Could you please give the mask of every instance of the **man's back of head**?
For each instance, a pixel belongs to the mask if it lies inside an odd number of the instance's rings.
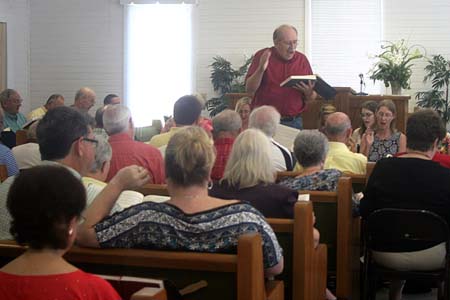
[[[238,113],[230,109],[226,109],[220,113],[215,116],[212,120],[213,132],[214,138],[219,138],[224,136],[231,137],[236,137],[239,133],[239,131],[242,125],[242,121]]]
[[[264,105],[253,110],[250,115],[249,120],[249,128],[255,128],[259,129],[264,132],[267,136],[271,138],[275,135],[277,127],[280,121],[280,115],[278,111],[274,107],[270,106]]]
[[[103,113],[103,126],[105,130],[110,136],[116,134],[132,131],[131,114],[130,110],[126,106],[120,105],[108,105]]]
[[[120,97],[115,94],[109,94],[106,96],[105,97],[103,102],[105,106],[108,105],[109,105],[121,104],[121,100]]]
[[[59,160],[65,158],[69,153],[73,142],[89,133],[89,127],[87,118],[80,112],[74,109],[64,106],[60,106],[48,111],[40,122],[37,127],[37,137],[42,160]]]
[[[329,115],[326,120],[325,125],[325,133],[329,140],[329,141],[346,143],[348,140],[352,132],[351,122],[349,118],[345,113],[340,112],[336,112]]]
[[[191,95],[185,95],[177,100],[174,105],[174,119],[177,127],[193,125],[196,124],[201,114],[202,106],[199,100],[195,96]]]

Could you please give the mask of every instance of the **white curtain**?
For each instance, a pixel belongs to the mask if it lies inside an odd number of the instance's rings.
[[[131,110],[134,122],[136,127],[151,125],[153,118],[162,120],[164,116],[172,115],[174,102],[180,97],[186,94],[191,94],[193,89],[192,36],[192,15],[193,5],[187,4],[132,4],[126,6],[125,55],[125,95],[126,103]]]

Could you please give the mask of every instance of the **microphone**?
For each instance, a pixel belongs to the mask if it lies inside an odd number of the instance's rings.
[[[368,95],[368,94],[363,92],[363,86],[365,86],[364,77],[363,73],[361,73],[358,75],[360,79],[360,92],[356,95]]]

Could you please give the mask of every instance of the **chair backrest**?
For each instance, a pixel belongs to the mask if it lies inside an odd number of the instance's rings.
[[[86,271],[99,274],[132,276],[139,277],[164,278],[170,279],[179,287],[204,279],[208,281],[208,288],[199,290],[195,295],[195,299],[227,299],[250,300],[266,300],[270,293],[264,283],[264,275],[262,249],[262,239],[258,233],[241,235],[238,242],[237,254],[228,254],[187,252],[131,249],[101,249],[83,248],[74,246],[65,254],[65,259]],[[26,250],[20,246],[11,241],[0,241],[0,258],[2,263],[20,255]],[[283,285],[281,281],[271,282],[271,292],[280,296],[273,299],[283,299]]]
[[[367,163],[366,172],[366,180],[365,184],[367,184],[367,182],[369,179],[371,175],[376,164],[376,162],[369,162]]]
[[[290,299],[305,300],[309,299],[316,300],[323,300],[326,286],[327,270],[327,250],[326,245],[321,244],[314,248],[313,233],[312,206],[312,202],[297,202],[294,207],[294,219],[286,219],[268,218],[267,221],[272,227],[283,250],[284,256],[284,270],[282,274],[277,277],[283,280],[286,288],[285,293],[286,299]]]
[[[407,252],[421,250],[440,243],[445,242],[447,246],[447,254],[450,236],[448,224],[442,217],[432,212],[424,210],[386,208],[377,210],[371,213],[365,222],[364,229],[365,244],[371,250],[387,252]]]

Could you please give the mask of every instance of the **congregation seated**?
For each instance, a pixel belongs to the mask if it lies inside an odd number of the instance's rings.
[[[9,176],[13,176],[19,173],[19,169],[17,163],[17,162],[10,148],[6,146],[1,142],[0,143],[0,164],[5,165],[7,170],[7,175]],[[4,110],[0,109],[0,132],[4,131],[3,130],[3,117],[4,119],[3,111]]]
[[[152,146],[138,141],[134,141],[134,126],[130,110],[126,107],[122,105],[109,105],[104,112],[103,117],[103,124],[105,129],[109,136],[109,142],[112,148],[112,157],[110,163],[110,167],[106,181],[109,182],[117,173],[121,169],[127,166],[134,165],[140,166],[146,169],[150,175],[150,182],[160,184],[165,182],[163,159],[159,150]]]
[[[279,184],[295,190],[307,190],[330,191],[336,191],[337,185],[339,178],[342,174],[342,172],[336,169],[324,169],[324,163],[327,156],[328,148],[328,141],[325,135],[319,131],[315,130],[302,130],[295,139],[294,144],[294,153],[298,162],[303,166],[303,171],[297,177],[287,177],[281,180]]]
[[[22,127],[27,121],[25,116],[19,110],[22,104],[23,100],[20,95],[16,90],[10,89],[4,89],[0,94],[0,104],[4,114],[3,119],[3,128],[5,129],[9,128],[14,133],[18,130],[22,129]]]
[[[62,106],[48,111],[37,126],[37,135],[40,153],[43,161],[42,164],[49,165],[57,165],[66,167],[74,176],[81,180],[82,176],[86,175],[93,162],[95,154],[95,147],[98,142],[94,138],[91,128],[85,115],[77,110],[68,107]],[[145,169],[134,166],[130,166],[121,170],[99,194],[88,193],[89,197],[116,200],[124,189],[132,189],[143,185],[148,182],[148,173]],[[0,239],[12,239],[9,230],[11,217],[6,209],[6,204],[8,192],[16,177],[11,176],[0,185]],[[31,193],[29,197],[35,197]]]
[[[361,141],[363,134],[368,134],[374,130],[375,124],[375,118],[376,110],[378,105],[377,102],[369,100],[362,103],[360,108],[361,126],[353,131],[351,138],[352,144],[354,146],[352,150],[353,152],[360,153],[361,151]]]
[[[367,218],[373,211],[383,208],[395,208],[428,210],[437,214],[444,218],[449,223],[450,217],[450,170],[431,160],[437,150],[438,143],[445,135],[445,126],[437,113],[429,109],[425,109],[414,113],[408,118],[406,127],[407,147],[406,153],[398,157],[384,158],[377,162],[368,181],[364,196],[360,204],[360,210],[362,218]],[[441,268],[445,260],[445,243],[434,245],[424,244],[423,248],[416,251],[397,253],[373,252],[373,257],[378,264],[393,269],[406,271],[411,270],[431,270]],[[391,285],[391,300],[401,298],[402,282],[394,280]]]
[[[329,141],[329,149],[324,166],[325,169],[336,169],[345,172],[364,175],[366,172],[367,158],[362,154],[358,153],[354,153],[348,149],[349,140],[352,133],[352,128],[350,118],[344,113],[340,112],[336,112],[329,115],[325,123],[325,134]]]
[[[248,204],[236,200],[232,201],[220,199],[208,196],[208,181],[215,156],[213,144],[203,129],[196,126],[192,126],[180,130],[172,136],[166,149],[165,162],[168,188],[171,200],[163,203],[145,202],[128,208],[111,216],[107,216],[115,201],[104,201],[96,199],[84,214],[86,221],[80,225],[77,240],[79,245],[91,247],[114,248],[139,248],[176,250],[206,252],[226,252],[235,251],[239,236],[245,233],[254,232],[261,234],[263,242],[264,265],[266,276],[272,276],[280,273],[283,268],[283,260],[282,251],[272,229],[266,222],[260,212]]]
[[[10,231],[17,243],[29,247],[24,253],[0,269],[0,298],[5,300],[12,299],[21,299],[25,300],[38,299],[111,299],[117,300],[121,298],[110,284],[97,276],[86,273],[65,261],[63,256],[71,247],[74,243],[77,231],[77,226],[86,203],[85,191],[81,183],[68,169],[57,166],[38,166],[23,171],[12,184],[7,202],[8,211],[12,217]]]
[[[173,121],[174,125],[166,132],[153,136],[148,143],[149,144],[157,148],[165,147],[168,143],[171,137],[179,130],[183,127],[194,125],[198,125],[202,108],[202,105],[198,99],[193,95],[185,95],[177,100],[174,105],[173,114]]]
[[[29,127],[26,133],[27,139],[27,143],[13,147],[12,152],[16,160],[19,170],[30,168],[37,165],[41,164],[42,160],[41,159],[41,155],[39,151],[39,146],[37,142],[37,136],[36,131],[39,123],[38,119],[29,126]]]
[[[59,106],[63,106],[65,100],[63,96],[59,94],[52,94],[47,100],[45,104],[31,111],[27,116],[27,120],[30,121],[40,119],[44,116],[47,111],[54,108]]]
[[[378,104],[375,116],[376,116],[376,125],[374,131],[369,131],[363,134],[361,140],[361,153],[367,156],[368,161],[375,162],[389,155],[393,155],[399,152],[406,152],[406,138],[404,134],[396,130],[394,121],[396,117],[396,107],[392,100],[387,99],[382,101]]]
[[[236,103],[235,110],[239,115],[241,119],[242,123],[240,130],[240,132],[241,132],[247,129],[249,125],[249,118],[251,111],[251,106],[250,106],[252,99],[249,97],[241,97]]]
[[[214,144],[216,151],[216,158],[211,174],[211,180],[218,180],[222,178],[225,167],[233,145],[235,139],[239,133],[242,123],[241,119],[238,113],[234,111],[227,109],[218,114],[212,119]]]
[[[270,139],[271,145],[271,157],[270,161],[272,162],[275,172],[284,171],[289,171],[293,170],[295,163],[289,150],[279,143],[273,139],[276,133],[277,127],[280,122],[281,117],[278,111],[272,106],[263,105],[257,108],[252,111],[249,118],[249,128],[255,128],[260,130]]]
[[[223,199],[237,199],[246,201],[262,213],[265,217],[278,218],[293,218],[293,207],[297,201],[298,193],[291,189],[275,184],[274,172],[273,167],[270,163],[261,163],[270,161],[271,146],[268,138],[259,130],[251,128],[242,132],[236,139],[224,172],[222,179],[214,183],[209,193],[211,196]]]

